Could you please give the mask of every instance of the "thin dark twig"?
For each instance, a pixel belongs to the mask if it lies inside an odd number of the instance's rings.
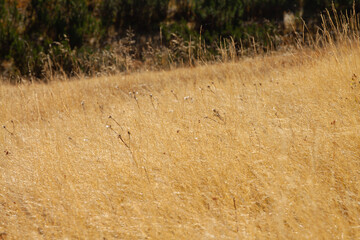
[[[108,118],[112,120],[123,130],[122,126],[110,115]]]
[[[137,92],[133,92],[133,96],[136,102],[139,109],[140,109],[140,106],[138,100],[136,96]]]
[[[13,128],[13,133],[15,133],[15,125],[13,120],[11,120],[11,121]]]
[[[122,141],[125,146],[130,149],[129,145],[124,141],[121,135],[122,134],[118,134],[118,138]]]
[[[4,124],[3,127],[5,130],[5,132],[6,130],[9,134],[14,135],[14,133],[9,131]]]
[[[150,96],[151,102],[152,105],[155,110],[156,108],[154,104],[153,99],[153,98],[152,94],[148,95]]]
[[[131,135],[130,131],[128,131],[129,143],[129,147],[131,147]]]
[[[174,96],[176,99],[177,101],[178,99],[178,98],[176,94],[172,89],[171,92]]]
[[[130,133],[131,135],[130,131],[128,131],[129,139],[129,144],[128,144],[123,140],[122,136],[118,132],[113,129],[111,125],[107,125],[107,129],[108,128],[116,134],[121,141],[130,152],[133,160],[136,166],[137,167],[138,167],[137,160],[136,162],[134,154],[130,146]]]
[[[121,135],[122,134],[120,134],[111,127],[111,125],[108,125],[108,128],[114,132],[123,143],[126,147],[130,149],[129,145],[127,144],[126,143],[123,139]]]

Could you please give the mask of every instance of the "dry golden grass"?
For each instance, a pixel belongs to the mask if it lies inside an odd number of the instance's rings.
[[[315,51],[305,50],[290,54],[245,59],[238,62],[161,72],[154,72],[79,80],[15,86],[0,85],[0,123],[5,126],[0,132],[0,239],[238,239],[360,239],[360,78],[360,47],[357,42],[352,43]]]

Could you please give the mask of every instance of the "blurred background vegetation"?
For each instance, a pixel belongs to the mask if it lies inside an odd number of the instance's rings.
[[[297,34],[304,32],[303,19],[307,24],[307,31],[316,33],[316,25],[321,24],[320,15],[326,8],[332,9],[332,2],[337,10],[345,12],[358,6],[351,0],[269,0],[21,0],[0,0],[0,73],[3,78],[16,82],[23,78],[47,81],[58,75],[66,76],[105,74],[134,70],[144,67],[148,69],[162,69],[173,65],[194,64],[194,60],[207,61],[215,61],[224,51],[232,51],[236,54],[249,52],[274,50],[288,43]]]

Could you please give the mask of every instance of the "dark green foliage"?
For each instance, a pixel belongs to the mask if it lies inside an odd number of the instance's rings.
[[[100,16],[104,27],[108,28],[112,26],[121,34],[125,32],[126,29],[130,28],[134,29],[138,33],[146,33],[159,30],[159,24],[165,19],[167,15],[167,11],[169,0],[103,0],[100,9]]]
[[[221,35],[225,37],[232,36],[238,37],[239,33],[237,30],[241,24],[241,18],[243,14],[244,8],[243,0],[195,0],[193,5],[194,19],[199,29],[200,25],[204,31],[206,38],[210,38],[215,35]]]
[[[23,21],[23,17],[18,11],[15,3],[9,3],[4,0],[0,0],[0,58],[4,59],[5,58],[10,58],[9,54],[13,48],[22,46],[20,37],[21,31],[21,25]]]
[[[172,32],[182,36],[188,41],[190,35],[195,39],[199,37],[200,32],[202,35],[202,39],[208,44],[213,44],[223,38],[233,37],[237,41],[249,42],[249,37],[255,37],[256,41],[260,42],[264,45],[268,45],[270,40],[268,36],[273,36],[278,33],[279,25],[272,21],[264,20],[266,13],[265,10],[270,9],[274,13],[274,9],[278,8],[282,15],[290,4],[289,1],[259,0],[255,1],[245,0],[194,0],[189,8],[184,9],[182,12],[188,12],[181,20],[164,27],[165,38],[168,39]],[[186,22],[194,23],[194,28],[190,30],[187,26]],[[253,20],[260,17],[260,21]],[[271,18],[276,19],[274,14]]]
[[[127,36],[128,29],[132,29],[138,39],[142,36],[150,37],[159,36],[160,30],[162,34],[159,40],[153,41],[166,46],[173,51],[172,57],[189,58],[189,51],[196,57],[203,58],[204,54],[200,48],[206,43],[206,54],[216,53],[220,40],[232,36],[236,46],[248,47],[256,41],[261,46],[265,48],[279,39],[275,37],[281,33],[281,24],[284,12],[289,10],[306,19],[319,19],[319,13],[326,8],[330,9],[332,5],[332,0],[177,0],[175,11],[169,13],[169,0],[106,0],[100,1],[78,0],[30,0],[26,8],[18,8],[16,0],[0,0],[0,73],[8,77],[15,76],[25,76],[38,79],[46,77],[54,73],[61,73],[70,76],[79,73],[92,74],[98,71],[103,71],[102,63],[112,67],[118,63],[119,50],[110,49],[109,45]],[[130,43],[132,51],[125,50],[120,56],[128,65],[127,54],[132,58],[144,59],[140,51],[135,50],[136,38],[132,38],[131,43],[122,42],[119,46],[128,49],[125,45]],[[334,5],[338,11],[345,11],[353,7],[353,0],[334,0]],[[127,65],[119,69],[128,69]]]
[[[354,1],[355,0],[313,0],[311,1],[306,1],[306,3],[304,6],[304,15],[309,18],[310,17],[317,14],[327,8],[327,9],[331,9],[333,3],[338,12],[339,11],[343,11],[347,10],[352,9]],[[359,9],[359,5],[358,3],[354,6],[358,9]]]
[[[89,11],[85,0],[31,0],[26,10],[20,11],[16,6],[16,2],[0,0],[0,64],[4,59],[12,62],[10,74],[17,74],[39,78],[43,77],[46,69],[51,71],[61,71],[71,75],[78,69],[73,51],[76,48],[82,48],[90,43],[91,39],[99,39],[103,31],[100,28],[100,21]]]
[[[266,19],[272,19],[281,20],[284,11],[291,11],[296,12],[299,7],[301,0],[243,0],[245,6],[243,18],[244,20],[261,19],[265,18]]]
[[[80,47],[92,37],[96,37],[102,35],[99,26],[99,21],[89,11],[85,0],[32,0],[28,8],[28,18],[32,20],[27,27],[27,34],[31,40],[35,41],[39,39],[50,39],[54,41],[59,41],[63,39],[64,35],[68,36],[71,47]]]

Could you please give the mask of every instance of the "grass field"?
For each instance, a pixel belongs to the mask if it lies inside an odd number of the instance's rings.
[[[300,50],[292,53],[250,58],[221,64],[161,72],[150,72],[68,81],[54,81],[48,84],[0,85],[0,161],[0,239],[360,239],[360,46],[358,41],[314,50]]]

